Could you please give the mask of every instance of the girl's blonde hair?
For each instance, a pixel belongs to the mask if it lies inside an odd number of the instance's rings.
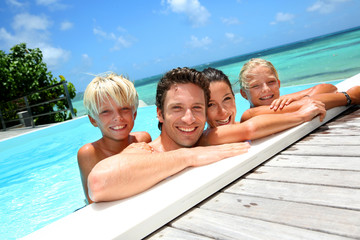
[[[111,99],[116,102],[117,106],[124,106],[128,105],[133,108],[133,112],[136,112],[139,104],[138,95],[133,83],[127,79],[122,75],[118,75],[114,73],[110,73],[103,76],[97,76],[90,82],[85,91],[83,100],[84,106],[88,114],[95,119],[98,119],[100,108],[100,104],[105,101],[109,101]]]
[[[248,89],[249,89],[249,78],[250,74],[249,71],[258,66],[262,66],[270,68],[273,72],[277,80],[279,80],[279,77],[277,71],[271,62],[268,61],[263,59],[257,58],[253,58],[248,61],[248,62],[244,64],[241,70],[239,75],[239,79],[240,87],[245,90]]]

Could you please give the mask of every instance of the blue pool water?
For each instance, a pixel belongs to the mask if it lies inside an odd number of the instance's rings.
[[[101,137],[99,130],[91,125],[86,117],[79,118],[44,129],[0,142],[0,239],[13,239],[22,237],[50,223],[71,213],[84,205],[84,197],[76,157],[78,149],[86,143],[95,141]],[[360,58],[360,27],[343,32],[324,36],[257,52],[251,53],[197,66],[194,68],[201,70],[207,67],[214,67],[219,69],[229,76],[231,82],[235,83],[240,70],[245,61],[253,57],[262,57],[272,62],[278,70],[282,86],[281,94],[299,91],[320,82],[326,82],[336,79],[344,79],[360,72],[359,62]],[[156,84],[162,75],[136,80],[135,85],[141,99],[150,106],[139,109],[135,124],[134,131],[148,131],[154,140],[159,134],[157,126],[156,110],[154,106]],[[236,93],[236,102],[238,109],[236,120],[239,121],[241,114],[250,106],[240,95]],[[82,101],[78,100],[73,103],[78,110],[78,116],[82,116],[85,112],[82,106]],[[239,94],[239,85],[233,85],[234,92]],[[330,83],[336,84],[338,80]]]
[[[91,125],[87,117],[85,116],[53,126],[0,142],[0,200],[1,204],[0,211],[0,239],[9,239],[22,237],[50,223],[71,213],[84,205],[84,197],[77,162],[76,155],[79,148],[86,143],[95,141],[101,137],[100,131]],[[157,128],[156,107],[155,105],[139,108],[134,131],[148,131],[154,140],[160,133]],[[250,105],[237,93],[236,102],[238,109],[237,120],[238,122],[242,114]],[[281,90],[281,95],[311,87],[315,84],[309,84],[300,86],[286,87]],[[330,83],[336,84],[338,80]]]

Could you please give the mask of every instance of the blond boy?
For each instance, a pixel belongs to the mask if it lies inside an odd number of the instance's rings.
[[[84,96],[84,105],[87,111],[90,121],[92,125],[99,128],[102,134],[102,138],[92,143],[86,144],[79,149],[77,157],[84,191],[86,197],[87,203],[92,203],[88,193],[88,176],[93,167],[102,160],[106,158],[119,153],[132,143],[143,142],[151,142],[151,136],[146,132],[137,132],[131,133],[137,113],[138,103],[138,95],[132,82],[122,76],[112,73],[103,77],[101,76],[95,77],[86,88]]]

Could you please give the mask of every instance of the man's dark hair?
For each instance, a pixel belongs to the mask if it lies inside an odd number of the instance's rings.
[[[175,84],[183,84],[192,83],[200,87],[204,91],[205,103],[205,107],[207,107],[210,97],[209,83],[206,79],[203,73],[191,68],[184,67],[180,68],[173,69],[166,73],[160,80],[157,86],[156,99],[156,105],[160,110],[163,116],[164,107],[164,103],[166,96],[167,91]],[[159,122],[158,127],[161,131],[162,125],[163,124]]]

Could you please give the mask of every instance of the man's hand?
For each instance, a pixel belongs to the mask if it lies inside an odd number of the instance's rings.
[[[185,150],[190,152],[188,156],[191,161],[189,165],[195,167],[209,164],[223,159],[242,154],[246,153],[250,147],[250,144],[247,142],[242,142],[240,143],[235,143],[218,145],[202,147],[198,147],[186,149]]]

